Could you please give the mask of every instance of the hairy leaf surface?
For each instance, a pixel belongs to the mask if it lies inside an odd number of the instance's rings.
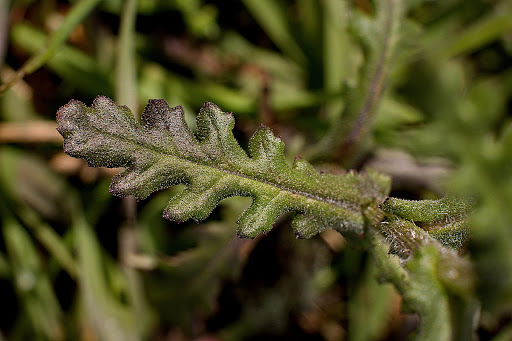
[[[437,200],[422,200],[418,201],[393,198],[389,198],[379,207],[385,212],[393,216],[398,220],[405,220],[416,224],[426,231],[443,245],[458,249],[467,241],[469,240],[470,232],[467,222],[469,212],[473,206],[473,201],[469,198],[456,198],[450,195]]]
[[[389,190],[389,177],[370,171],[359,174],[350,171],[343,175],[320,174],[307,162],[297,158],[292,166],[287,163],[284,156],[284,145],[280,138],[275,137],[269,127],[261,126],[249,141],[248,153],[241,148],[233,136],[234,118],[231,113],[226,113],[212,103],[205,103],[197,117],[197,133],[192,132],[185,122],[183,108],[179,106],[172,108],[163,100],[150,100],[142,115],[142,123],[137,122],[127,107],[118,105],[108,98],[99,95],[90,107],[73,99],[57,112],[58,130],[64,138],[64,151],[71,156],[85,159],[91,167],[125,167],[123,171],[112,179],[110,192],[121,197],[133,195],[138,199],[144,199],[153,192],[178,184],[185,184],[187,188],[170,200],[162,215],[166,218],[178,222],[193,219],[199,221],[205,219],[222,199],[232,196],[250,196],[254,201],[238,220],[238,235],[242,237],[254,237],[261,232],[268,232],[277,218],[285,212],[297,212],[293,226],[298,237],[307,238],[327,228],[332,228],[342,232],[363,233],[366,207],[375,207],[387,197]]]

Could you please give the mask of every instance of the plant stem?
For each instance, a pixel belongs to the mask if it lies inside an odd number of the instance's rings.
[[[356,152],[356,148],[369,132],[375,115],[376,109],[385,87],[386,80],[391,69],[391,61],[400,32],[399,31],[404,12],[402,0],[390,0],[379,4],[383,9],[381,27],[376,27],[376,32],[381,32],[382,41],[375,44],[370,43],[368,47],[368,54],[369,62],[360,79],[360,84],[351,100],[348,104],[345,111],[331,126],[325,137],[314,146],[305,152],[305,158],[312,160],[324,159],[331,155],[334,161],[350,160]],[[350,128],[347,132],[347,124]]]
[[[47,43],[38,53],[34,55],[27,61],[23,65],[16,73],[13,78],[0,86],[0,95],[25,76],[35,71],[45,64],[56,52],[59,47],[64,43],[73,31],[91,12],[101,0],[82,0],[75,4],[64,19],[62,25],[52,34]]]
[[[138,115],[139,111],[139,104],[137,92],[136,66],[135,55],[135,28],[137,13],[137,0],[127,0],[124,5],[120,26],[116,64],[116,72],[115,93],[116,101],[121,104],[128,106],[134,115]]]

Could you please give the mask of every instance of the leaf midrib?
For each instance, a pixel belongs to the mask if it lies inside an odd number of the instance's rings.
[[[217,170],[223,173],[248,179],[252,181],[269,185],[279,189],[279,190],[289,192],[296,195],[302,196],[306,198],[311,199],[337,207],[360,213],[362,211],[359,205],[346,201],[335,200],[326,198],[310,193],[279,185],[263,179],[259,179],[253,176],[225,169],[211,165],[203,164],[197,161],[191,161],[175,155],[165,153],[158,149],[153,145],[143,140],[145,143],[140,143],[126,137],[101,130],[96,127],[92,127],[100,133],[125,141],[129,143],[134,144],[138,147],[146,149],[150,151],[166,157],[171,157],[179,160],[179,161],[194,165],[196,167],[205,167]],[[140,133],[140,124],[136,122],[137,133]]]

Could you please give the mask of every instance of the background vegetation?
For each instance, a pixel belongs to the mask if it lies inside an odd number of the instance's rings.
[[[236,136],[244,145],[261,122],[271,127],[285,142],[288,156],[300,155],[330,172],[371,167],[393,177],[393,196],[416,199],[436,198],[448,191],[477,198],[477,206],[471,219],[472,239],[462,251],[470,255],[478,276],[475,300],[481,306],[475,333],[482,340],[507,340],[512,338],[512,128],[509,117],[512,89],[512,3],[506,0],[442,1],[297,0],[293,1],[252,0],[234,1],[181,0],[167,1],[146,0],[12,1],[0,0],[0,223],[0,339],[19,340],[168,340],[209,339],[400,340],[414,335],[419,319],[402,306],[400,297],[390,284],[379,283],[379,274],[365,244],[349,242],[331,230],[307,241],[294,239],[287,217],[280,218],[271,234],[251,240],[240,240],[235,237],[236,219],[248,205],[248,199],[226,199],[206,222],[177,224],[161,219],[161,212],[174,188],[137,203],[112,197],[107,189],[113,170],[94,169],[62,153],[62,139],[55,130],[54,113],[72,98],[90,104],[96,95],[106,95],[140,113],[148,98],[164,98],[172,105],[184,105],[190,125],[203,102],[211,101],[236,115]]]

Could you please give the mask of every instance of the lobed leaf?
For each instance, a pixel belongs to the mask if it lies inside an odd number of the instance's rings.
[[[348,172],[343,175],[320,174],[306,161],[297,158],[292,166],[286,162],[284,155],[284,145],[280,138],[274,136],[268,127],[261,126],[250,140],[247,154],[238,144],[232,133],[235,122],[232,114],[223,112],[214,104],[205,102],[197,117],[197,133],[193,133],[185,122],[183,108],[179,106],[172,108],[163,100],[150,100],[141,116],[142,123],[137,122],[127,107],[118,105],[107,97],[98,96],[90,107],[73,99],[57,112],[58,130],[64,138],[64,151],[71,156],[85,159],[91,167],[125,167],[123,171],[112,179],[110,192],[121,197],[133,195],[138,199],[144,199],[153,192],[178,184],[188,185],[184,190],[169,201],[163,215],[167,219],[179,222],[191,219],[198,221],[205,219],[222,199],[233,196],[250,196],[254,201],[238,220],[238,236],[243,237],[256,237],[260,232],[267,233],[276,219],[285,212],[298,213],[292,223],[298,238],[307,238],[327,228],[332,228],[342,232],[362,233],[365,221],[365,210],[369,207],[376,207],[389,195],[389,177],[370,171],[359,174]]]

